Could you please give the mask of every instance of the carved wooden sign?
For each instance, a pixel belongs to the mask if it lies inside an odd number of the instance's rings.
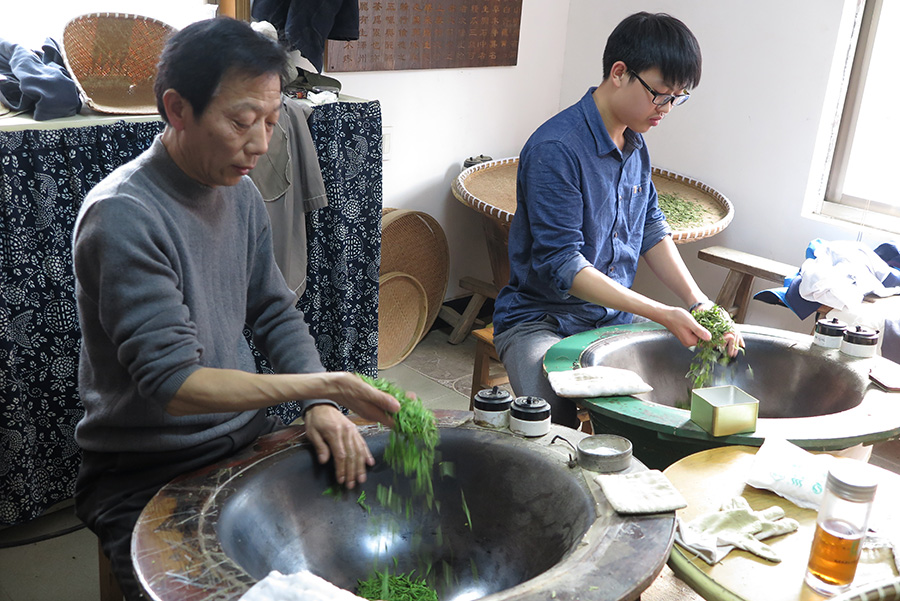
[[[354,41],[328,41],[326,49],[326,70],[332,72],[451,68],[516,65],[521,17],[522,0],[359,0],[360,38]]]

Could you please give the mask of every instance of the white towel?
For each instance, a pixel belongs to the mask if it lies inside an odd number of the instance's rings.
[[[624,396],[652,391],[652,387],[648,384],[635,372],[625,369],[602,366],[589,366],[578,369],[552,372],[548,373],[548,379],[555,393],[561,397],[570,398],[587,398],[607,396]]]
[[[241,597],[241,601],[362,601],[362,598],[323,579],[305,570],[293,574],[285,575],[274,569],[264,578],[258,582]]]
[[[597,475],[595,479],[601,487],[606,498],[617,512],[621,514],[647,514],[673,511],[687,506],[685,499],[671,483],[666,476],[658,470],[651,470],[624,474]]]

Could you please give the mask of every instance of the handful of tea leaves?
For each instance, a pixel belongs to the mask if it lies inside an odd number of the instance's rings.
[[[410,574],[389,575],[387,571],[381,573],[376,570],[366,581],[358,581],[358,596],[371,600],[396,601],[439,601],[436,591],[427,584],[424,578],[420,579]]]
[[[727,364],[730,359],[726,353],[726,345],[724,337],[727,333],[734,331],[735,325],[729,314],[721,307],[714,304],[711,308],[704,310],[695,310],[692,314],[699,324],[706,328],[711,333],[711,339],[707,341],[700,341],[696,346],[696,351],[687,376],[693,378],[693,388],[700,388],[705,386],[709,381],[716,363]]]
[[[414,496],[424,495],[427,506],[432,507],[433,497],[432,472],[435,459],[435,449],[439,441],[439,433],[433,412],[423,406],[420,400],[409,397],[406,392],[394,384],[382,378],[374,379],[360,374],[363,380],[375,387],[394,396],[400,403],[400,411],[393,415],[394,426],[390,433],[384,456],[387,463],[394,471],[413,478],[413,486],[412,491]]]

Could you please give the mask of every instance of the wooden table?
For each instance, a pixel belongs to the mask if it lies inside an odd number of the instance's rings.
[[[676,544],[670,556],[669,564],[677,576],[686,582],[705,599],[737,601],[818,601],[825,598],[804,585],[804,578],[815,527],[816,511],[801,508],[770,491],[752,488],[745,483],[755,457],[757,447],[739,446],[725,446],[695,453],[671,465],[663,472],[687,500],[688,506],[678,512],[680,519],[687,521],[706,513],[718,510],[723,503],[734,496],[743,496],[754,510],[760,510],[776,505],[783,508],[787,517],[795,518],[800,524],[797,532],[765,540],[782,559],[781,563],[773,564],[745,551],[734,550],[716,565],[711,566]],[[900,541],[900,518],[896,509],[900,486],[900,476],[872,465],[879,477],[879,484],[869,525],[882,536],[896,542]],[[897,574],[890,562],[860,563],[854,587]]]

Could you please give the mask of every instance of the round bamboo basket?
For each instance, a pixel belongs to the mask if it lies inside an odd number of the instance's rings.
[[[421,284],[427,294],[428,308],[422,337],[431,328],[443,303],[449,280],[449,247],[444,231],[436,220],[426,213],[412,210],[385,208],[382,214],[382,234],[380,274],[395,272],[411,275]]]
[[[457,199],[494,221],[508,232],[516,207],[516,176],[518,165],[518,156],[478,164],[466,169],[452,182],[451,189]],[[659,193],[674,193],[699,206],[704,213],[703,224],[687,229],[673,230],[673,241],[677,243],[691,242],[714,235],[729,225],[733,218],[734,209],[730,201],[721,193],[700,181],[674,172],[652,167],[652,179]],[[501,248],[488,240],[489,250],[499,249],[505,254],[505,245]]]
[[[428,309],[428,301],[425,289],[415,277],[401,272],[390,272],[379,277],[378,333],[378,369],[385,369],[401,363],[412,351],[424,333]]]
[[[158,112],[154,88],[158,61],[166,41],[176,31],[170,25],[149,17],[120,13],[89,13],[70,20],[63,30],[62,46],[65,65],[88,106],[98,112],[117,114],[153,114]]]

